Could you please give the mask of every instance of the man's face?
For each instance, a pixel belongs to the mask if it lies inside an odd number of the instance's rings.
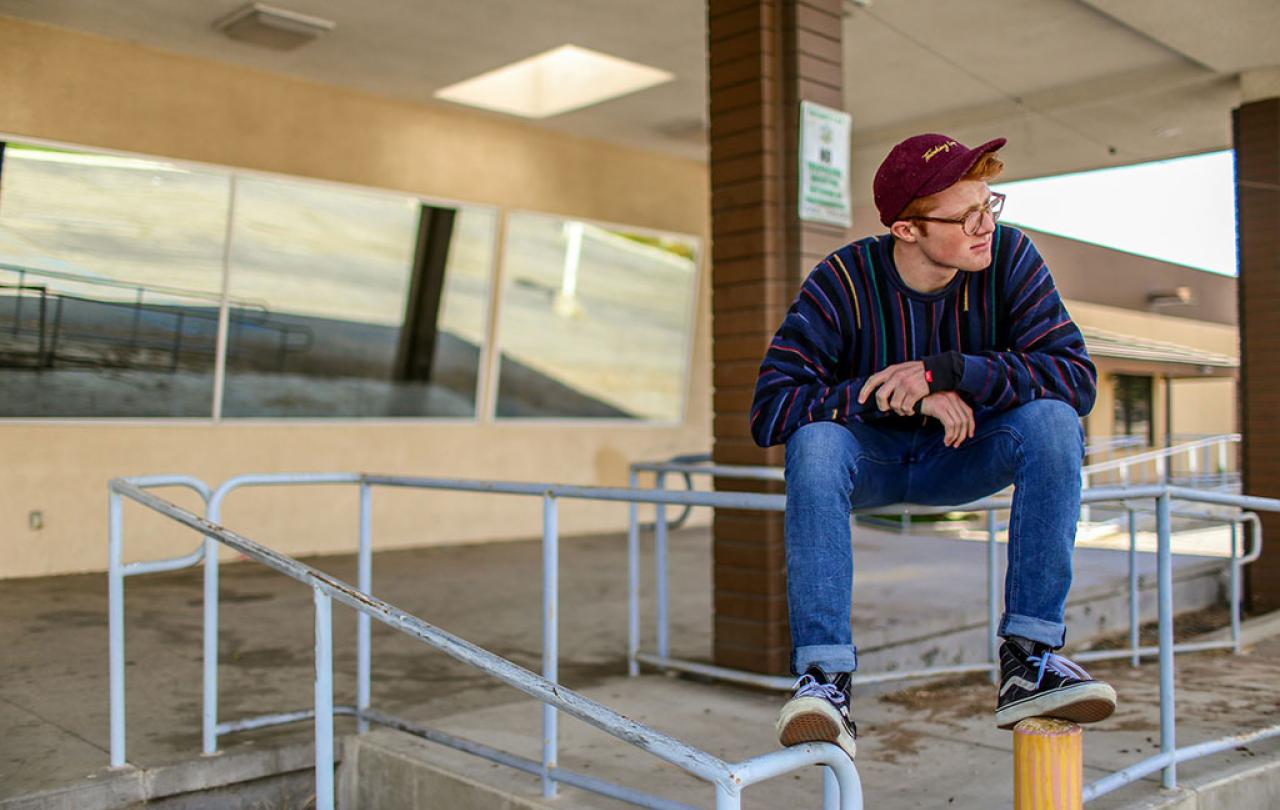
[[[991,263],[994,222],[989,215],[984,215],[975,236],[965,234],[962,225],[955,223],[927,222],[927,234],[918,233],[917,244],[928,259],[938,265],[973,272],[985,270]],[[986,182],[969,180],[959,182],[935,195],[936,205],[930,216],[951,219],[961,219],[967,214],[983,206],[990,199],[991,192]]]

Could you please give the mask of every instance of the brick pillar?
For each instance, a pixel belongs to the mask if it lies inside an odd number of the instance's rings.
[[[1280,339],[1274,314],[1280,305],[1280,98],[1269,98],[1244,104],[1233,112],[1233,137],[1236,153],[1236,178],[1239,267],[1238,297],[1241,342],[1240,421],[1243,436],[1242,463],[1244,491],[1251,495],[1280,498],[1280,424],[1275,417],[1280,411]],[[1252,611],[1280,610],[1280,543],[1268,542],[1260,559],[1247,568],[1246,595]],[[1280,514],[1261,513],[1266,538],[1280,538]]]
[[[846,240],[842,229],[800,222],[797,215],[799,104],[802,99],[842,110],[841,0],[709,0],[710,159],[712,220],[714,460],[722,464],[782,465],[782,447],[760,450],[750,438],[748,416],[755,378],[766,347],[809,268]],[[717,509],[714,521],[714,660],[719,665],[769,673],[788,672],[790,645],[787,618],[782,514]],[[718,479],[716,488],[780,493],[780,486]]]

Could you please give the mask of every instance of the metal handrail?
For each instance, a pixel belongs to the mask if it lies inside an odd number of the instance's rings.
[[[1220,444],[1225,445],[1241,443],[1243,437],[1240,433],[1216,435],[1201,439],[1145,452],[1089,465],[1083,468],[1082,472],[1089,475],[1171,457]]]
[[[640,524],[634,505],[629,516],[629,613],[628,674],[638,675],[640,663],[776,690],[788,690],[791,679],[766,675],[674,658],[670,655],[667,573],[668,531],[676,526],[664,520],[665,508],[658,504],[654,524]],[[987,587],[988,661],[981,664],[936,666],[879,673],[857,673],[853,681],[865,683],[915,679],[962,673],[989,672],[994,682],[998,675],[998,643],[996,632],[998,623],[997,538],[1003,527],[994,512],[1010,508],[1010,499],[988,498],[978,502],[954,506],[932,507],[905,504],[854,511],[853,515],[865,518],[899,514],[905,530],[909,516],[960,512],[987,513]],[[639,473],[653,473],[655,491],[664,489],[666,474],[705,475],[713,478],[785,482],[785,468],[772,466],[715,464],[706,456],[678,456],[666,461],[632,463],[630,470],[629,486],[637,487]],[[654,531],[655,565],[655,655],[640,651],[638,532],[642,530]],[[1138,596],[1135,517],[1138,507],[1129,507],[1129,601],[1135,627]],[[1240,569],[1234,560],[1234,545],[1239,526],[1227,516],[1202,515],[1203,520],[1227,521],[1232,528],[1233,562],[1231,567],[1232,621],[1238,648]],[[1144,651],[1139,650],[1135,634],[1130,653],[1135,667]],[[1086,519],[1093,498],[1082,499],[1081,518]],[[1199,649],[1177,644],[1175,652],[1195,651]],[[1091,653],[1096,657],[1119,657],[1112,653]]]
[[[97,277],[62,271],[55,271],[2,262],[0,262],[0,270],[19,274],[20,280],[26,275],[33,275],[95,286],[101,286],[134,291],[138,301],[147,292],[177,297],[206,300],[217,303],[221,303],[222,297],[221,293],[150,284],[146,285],[114,279]],[[267,304],[260,299],[229,297],[228,301],[231,305],[246,309],[258,309],[265,317],[270,314]]]
[[[182,354],[213,354],[215,346],[211,341],[192,342],[186,328],[186,321],[218,324],[219,315],[216,309],[210,311],[173,304],[114,301],[40,289],[41,299],[39,322],[34,328],[23,327],[16,312],[13,329],[13,335],[36,333],[38,340],[37,360],[39,365],[51,368],[57,358],[58,343],[63,340],[89,340],[96,344],[125,346],[132,350],[145,349],[168,352],[170,359],[168,366],[158,366],[171,371],[177,368]],[[75,332],[63,325],[63,304],[68,301],[101,307],[133,310],[132,333],[127,337],[111,337],[99,331]],[[232,309],[229,316],[232,328],[239,330],[245,326],[277,334],[277,361],[281,368],[289,354],[308,351],[314,344],[314,333],[308,326],[272,323],[268,312],[261,320],[245,318],[243,309]],[[171,318],[175,321],[168,329],[173,336],[167,341],[139,337],[142,313]],[[144,368],[142,364],[118,362],[113,364],[129,368]],[[46,310],[51,304],[54,311],[51,326],[47,324]],[[114,365],[97,361],[95,365]],[[28,285],[18,289],[35,289]],[[51,333],[46,342],[46,331]]]
[[[1085,446],[1085,457],[1101,452],[1144,446],[1146,445],[1146,438],[1139,436],[1123,435],[1121,436],[1113,436],[1088,442]]]
[[[390,724],[411,732],[421,728],[365,707],[335,707],[332,702],[332,649],[331,604],[335,599],[540,700],[548,711],[561,710],[715,785],[718,809],[739,808],[742,789],[759,781],[815,764],[824,765],[824,809],[862,810],[861,787],[855,766],[845,753],[830,743],[810,743],[731,764],[625,717],[556,683],[554,661],[556,648],[555,621],[545,626],[544,666],[550,660],[551,677],[540,676],[411,615],[357,587],[348,584],[175,505],[147,491],[147,487],[171,484],[175,477],[141,479],[114,479],[110,482],[111,672],[112,767],[124,767],[123,572],[119,562],[123,542],[120,498],[127,497],[206,536],[202,557],[206,574],[206,620],[211,602],[216,617],[217,542],[312,587],[316,614],[316,682],[314,711],[274,714],[213,727],[224,733],[313,718],[316,726],[316,807],[333,808],[333,715],[353,714],[361,720]],[[776,509],[778,496],[730,497],[715,493],[661,493],[592,487],[348,474],[241,476],[224,483],[208,498],[210,515],[216,515],[227,493],[246,485],[359,483],[361,490],[361,540],[367,538],[369,487],[376,485],[542,496],[544,507],[544,572],[551,587],[543,588],[549,615],[555,616],[556,506],[559,497],[630,502],[665,502],[722,507]],[[672,808],[678,804],[557,768],[554,757],[555,725],[544,711],[544,733],[551,736],[550,754],[537,768],[546,786],[562,781],[649,807]],[[206,699],[210,666],[216,671],[216,619],[212,626],[206,622]],[[459,749],[483,756],[495,750],[466,741]],[[206,723],[217,709],[205,706]],[[359,655],[367,660],[367,645]]]
[[[127,478],[111,481],[111,522],[112,598],[122,597],[120,497],[128,497],[205,534],[206,586],[217,565],[212,543],[226,544],[313,587],[317,626],[317,682],[314,712],[256,718],[219,727],[223,732],[313,716],[316,724],[317,806],[332,807],[332,718],[346,708],[332,705],[331,601],[335,598],[544,701],[544,754],[541,766],[545,795],[551,795],[560,772],[555,763],[555,710],[563,710],[671,762],[716,785],[717,809],[740,808],[740,790],[748,784],[807,764],[824,763],[824,806],[860,807],[861,787],[851,761],[833,745],[809,744],[730,765],[684,744],[671,748],[670,739],[640,725],[618,726],[616,713],[556,685],[558,536],[556,502],[560,497],[630,503],[653,503],[659,511],[672,504],[772,511],[785,510],[785,496],[751,493],[683,492],[405,476],[322,474],[246,476],[226,482],[210,498],[210,513],[232,487],[249,484],[322,483],[360,483],[362,543],[368,530],[369,489],[372,485],[542,496],[544,508],[544,676],[540,677],[399,610],[359,588],[354,588],[158,498]],[[1165,787],[1176,786],[1176,762],[1221,750],[1214,741],[1180,751],[1175,744],[1173,657],[1175,652],[1238,646],[1238,633],[1231,641],[1175,645],[1173,641],[1171,506],[1173,498],[1258,511],[1280,511],[1280,500],[1210,492],[1167,485],[1092,488],[1082,494],[1082,503],[1155,499],[1157,519],[1157,582],[1159,643],[1155,649],[1111,651],[1091,657],[1116,656],[1153,652],[1159,655],[1161,753],[1089,788],[1091,797],[1159,768]],[[123,654],[122,611],[112,607],[112,720],[123,719]],[[986,498],[960,508],[987,511],[990,534],[994,535],[994,511],[1009,507],[1008,499]],[[1262,542],[1260,521],[1241,517],[1253,525],[1253,549],[1237,560],[1233,541],[1233,577],[1243,561],[1258,558]],[[215,623],[212,637],[206,629],[206,668],[216,665]],[[113,765],[123,764],[123,725],[118,738],[113,724]],[[958,507],[899,507],[922,515],[953,510]],[[372,710],[358,707],[353,711],[360,720],[379,722]],[[636,559],[635,529],[629,533],[629,559]],[[659,658],[659,664],[674,670],[679,662]],[[721,677],[722,668],[706,667],[714,677]],[[659,513],[656,527],[667,525]],[[628,793],[642,804],[650,800]]]
[[[1158,759],[1160,763],[1103,790],[1095,784],[1085,791],[1089,799],[1156,770],[1164,770],[1164,787],[1176,785],[1176,762],[1221,750],[1207,743],[1174,754],[1174,686],[1172,670],[1173,654],[1218,649],[1240,650],[1240,579],[1242,566],[1259,559],[1263,542],[1261,524],[1255,511],[1280,511],[1280,500],[1222,493],[1164,484],[1091,487],[1082,491],[1082,510],[1092,503],[1121,502],[1127,507],[1130,539],[1128,554],[1130,625],[1129,649],[1086,652],[1073,657],[1083,661],[1128,657],[1136,667],[1143,656],[1159,655],[1161,688],[1161,754],[1133,766],[1137,770]],[[1174,644],[1172,633],[1172,501],[1176,499],[1246,510],[1234,516],[1198,515],[1202,519],[1225,519],[1231,527],[1230,591],[1231,640]],[[669,654],[666,576],[666,526],[660,504],[655,522],[656,608],[656,656],[639,651],[638,588],[638,552],[632,553],[628,672],[636,676],[640,662],[664,669],[779,690],[787,689],[791,680],[673,658]],[[947,666],[869,674],[855,674],[854,681],[867,683],[985,671],[998,678],[996,623],[997,525],[995,511],[1011,506],[1007,499],[990,498],[964,505],[945,507],[922,507],[906,504],[874,509],[877,514],[933,514],[956,511],[987,512],[988,663]],[[1135,507],[1130,501],[1154,498],[1157,521],[1157,582],[1159,642],[1156,647],[1139,647],[1138,635],[1139,617]],[[699,473],[724,478],[773,481],[784,480],[782,468],[760,466],[643,462],[631,465],[632,486],[641,471],[655,475],[655,490],[660,492],[666,472]],[[1242,556],[1236,555],[1240,524],[1251,525],[1252,549]],[[633,510],[629,530],[630,547],[638,548],[639,525]],[[1210,441],[1221,441],[1225,437],[1211,437]]]

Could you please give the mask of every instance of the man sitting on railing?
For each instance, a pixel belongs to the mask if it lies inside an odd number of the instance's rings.
[[[1083,438],[1079,417],[1088,414],[1095,400],[1096,370],[1040,256],[1025,234],[997,223],[1005,197],[987,188],[1004,166],[995,153],[1006,141],[1001,137],[972,150],[943,135],[927,134],[907,139],[893,148],[874,179],[874,202],[889,233],[845,245],[811,271],[764,357],[750,414],[752,436],[761,447],[786,443],[786,547],[794,693],[781,710],[777,728],[783,746],[809,741],[833,741],[854,755],[856,730],[849,716],[849,678],[857,663],[851,632],[851,509],[899,503],[958,506],[1015,485],[1010,523],[996,723],[1004,729],[1030,716],[1052,716],[1080,722],[1100,721],[1115,710],[1115,691],[1052,651],[1065,644],[1064,607],[1072,579],[1072,555],[1080,502]]]

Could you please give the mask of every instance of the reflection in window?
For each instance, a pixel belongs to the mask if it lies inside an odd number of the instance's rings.
[[[179,167],[166,162],[7,144],[0,167],[0,417],[82,416],[107,417],[158,416],[209,417],[212,407],[212,382],[230,175]]]
[[[483,340],[494,218],[490,211],[426,206],[415,198],[294,181],[240,178],[233,226],[230,292],[236,299],[261,301],[260,311],[232,311],[223,412],[228,417],[313,417],[474,416],[480,350]]]
[[[1154,437],[1152,417],[1153,383],[1151,376],[1115,375],[1113,436],[1139,436],[1150,446],[1154,446]]]
[[[497,416],[616,418],[675,421],[681,418],[687,376],[693,300],[696,288],[696,240],[691,237],[656,238],[540,215],[515,213],[508,218],[504,263],[506,275],[500,316],[501,356],[497,402]]]

